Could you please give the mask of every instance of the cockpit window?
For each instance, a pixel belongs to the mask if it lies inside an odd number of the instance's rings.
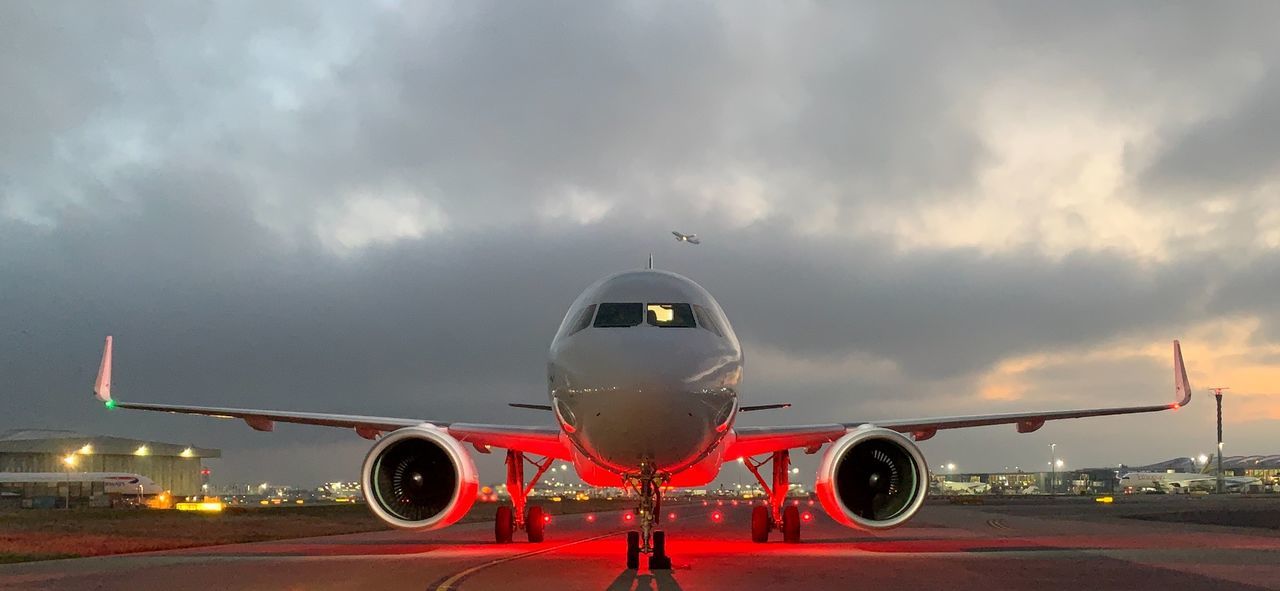
[[[703,307],[696,304],[692,306],[695,317],[699,326],[719,336],[724,337],[723,333],[719,327],[711,313]]]
[[[598,328],[619,327],[630,327],[639,325],[643,319],[643,305],[639,303],[600,303],[597,312],[593,326]]]
[[[646,307],[646,317],[648,325],[663,327],[677,327],[690,328],[695,326],[695,317],[690,305],[685,303],[657,304],[650,303]]]
[[[570,335],[574,334],[590,326],[597,306],[593,304],[582,310],[571,326],[567,334]]]

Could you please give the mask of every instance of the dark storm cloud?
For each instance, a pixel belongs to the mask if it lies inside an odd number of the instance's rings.
[[[283,426],[272,436],[211,420],[103,412],[87,398],[103,334],[116,334],[119,396],[147,400],[500,422],[533,422],[547,417],[501,406],[541,398],[547,342],[570,300],[592,280],[657,254],[659,266],[691,275],[718,296],[749,347],[822,363],[857,355],[890,365],[892,375],[791,375],[771,369],[747,387],[753,400],[805,403],[807,409],[769,419],[792,421],[920,412],[917,400],[959,407],[953,393],[1006,356],[1084,347],[1125,337],[1164,341],[1186,326],[1221,313],[1266,313],[1267,300],[1225,300],[1213,286],[1244,281],[1252,294],[1280,285],[1275,273],[1254,274],[1229,252],[1156,263],[1122,252],[1095,249],[1050,256],[1034,248],[901,250],[892,232],[806,234],[795,219],[825,211],[846,220],[868,205],[907,210],[934,199],[964,199],[993,155],[983,142],[983,90],[1009,76],[1099,87],[1113,111],[1149,117],[1152,101],[1181,115],[1160,128],[1160,147],[1135,146],[1135,162],[1156,162],[1147,174],[1178,185],[1191,177],[1259,184],[1269,178],[1266,101],[1275,81],[1250,86],[1218,69],[1241,55],[1274,64],[1274,49],[1256,39],[1267,18],[1162,4],[1149,9],[1044,5],[931,7],[722,5],[679,2],[653,5],[465,3],[379,7],[327,4],[0,4],[0,311],[0,397],[11,403],[0,427],[48,426],[146,436],[227,448],[227,478],[289,480],[350,477],[363,444],[346,433]],[[353,197],[389,194],[439,208],[442,227],[335,249],[333,237]],[[763,178],[766,214],[738,215],[735,202],[707,201],[697,188],[745,173]],[[546,204],[582,190],[604,208],[591,225],[545,214]],[[1204,80],[1238,82],[1242,99],[1217,98]],[[697,249],[669,240],[670,225],[706,236]],[[1035,374],[1047,386],[1069,388],[1069,376]],[[1118,381],[1134,389],[1153,384],[1130,376]],[[308,447],[327,451],[284,465]],[[1117,378],[1124,367],[1096,368]]]
[[[1275,178],[1280,171],[1280,108],[1280,74],[1271,69],[1237,104],[1222,112],[1170,133],[1167,146],[1144,174],[1145,179],[1160,189],[1175,187],[1188,191],[1205,190],[1218,191],[1245,190]],[[1270,203],[1275,204],[1276,195],[1272,193],[1268,197]]]

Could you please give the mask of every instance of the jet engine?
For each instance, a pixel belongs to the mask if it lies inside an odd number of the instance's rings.
[[[401,428],[382,437],[369,452],[362,467],[362,491],[369,507],[383,521],[397,528],[425,530],[446,527],[463,517],[475,502],[478,478],[473,461],[460,442],[438,427],[424,424],[418,426]]]
[[[833,444],[824,455],[817,473],[816,491],[826,512],[835,520],[847,526],[871,530],[889,529],[904,523],[913,516],[923,503],[928,487],[928,469],[923,456],[914,442],[898,432],[883,428],[864,426],[849,432]]]

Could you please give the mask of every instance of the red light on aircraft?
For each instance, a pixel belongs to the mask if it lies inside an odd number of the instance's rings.
[[[704,501],[706,500],[702,501],[702,506],[708,506],[708,501]]]
[[[811,512],[804,512],[801,516],[802,521],[805,522],[811,522],[814,518]]]
[[[713,522],[720,523],[723,519],[723,514],[719,511],[712,511],[711,518]]]
[[[796,500],[794,500],[793,503],[794,506],[799,506],[800,503],[798,499]]]
[[[587,514],[586,517],[586,521],[590,523],[594,523],[596,518],[594,514]]]
[[[544,523],[550,523],[552,519],[551,515],[544,515],[543,518]]]
[[[1172,406],[1172,410],[1178,410],[1181,408],[1181,404],[1179,403],[1174,403]]]
[[[810,506],[812,506],[815,504],[814,500],[810,499],[808,502],[809,507]]]

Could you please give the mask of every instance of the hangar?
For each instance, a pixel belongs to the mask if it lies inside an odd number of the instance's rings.
[[[201,460],[221,457],[221,450],[173,443],[100,435],[91,435],[65,430],[18,429],[0,432],[0,472],[78,473],[91,472],[125,472],[148,477],[175,496],[199,495],[207,475]],[[79,498],[86,505],[94,494],[93,487],[81,487],[72,483],[70,493],[72,499]],[[64,495],[68,491],[60,489],[49,495]],[[26,491],[24,497],[39,491]]]

